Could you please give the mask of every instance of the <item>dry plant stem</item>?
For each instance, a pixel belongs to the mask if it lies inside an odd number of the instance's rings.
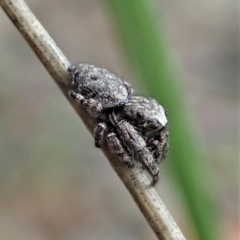
[[[23,0],[0,0],[0,3],[3,9],[21,33],[38,57],[62,91],[92,134],[95,123],[95,120],[88,115],[73,101],[67,97],[67,93],[69,81],[67,70],[69,62],[42,26],[38,21]],[[119,164],[120,161],[108,150],[106,145],[103,150],[104,153],[122,181],[127,188],[155,233],[159,239],[166,240],[184,240],[185,238],[170,215],[153,187],[147,187],[151,184],[141,170],[137,169],[129,169]]]

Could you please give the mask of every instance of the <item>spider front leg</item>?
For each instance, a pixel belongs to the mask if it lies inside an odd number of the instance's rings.
[[[72,90],[71,89],[68,93],[69,96],[74,99],[82,105],[83,109],[87,111],[92,117],[97,118],[100,114],[103,109],[102,104],[99,102],[93,99],[86,99],[83,95]]]
[[[152,186],[156,184],[158,180],[159,169],[158,168],[157,164],[154,159],[150,151],[146,148],[146,143],[139,133],[134,129],[134,127],[127,122],[125,121],[120,121],[116,127],[119,134],[120,137],[121,135],[121,140],[124,144],[128,150],[133,156],[135,155],[136,156],[138,161],[141,162],[146,169],[153,178],[153,180],[151,184]]]
[[[161,162],[166,158],[168,150],[168,143],[166,142],[159,142],[158,140],[154,140],[153,142],[154,148],[155,146],[154,156],[157,163],[160,163]]]
[[[157,137],[150,139],[147,142],[147,147],[151,149],[151,152],[153,152],[153,156],[154,156],[156,162],[159,163],[166,158],[168,151],[168,130],[169,129],[165,128],[157,135]]]
[[[134,166],[133,162],[132,162],[130,157],[126,151],[125,150],[121,143],[117,137],[115,133],[112,132],[107,135],[107,141],[108,145],[114,154],[115,154],[122,160],[122,164],[123,163],[129,167],[129,168],[133,168]]]

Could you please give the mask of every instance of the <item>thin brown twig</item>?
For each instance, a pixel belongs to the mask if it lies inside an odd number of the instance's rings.
[[[73,101],[67,97],[67,95],[69,80],[67,69],[69,62],[58,47],[30,10],[23,0],[0,0],[0,4],[13,23],[21,33],[38,57],[68,100],[81,118],[91,133],[93,132],[93,128],[96,123],[95,120],[88,115]],[[112,166],[130,193],[146,219],[159,239],[164,240],[183,240],[185,239],[178,227],[164,205],[153,187],[149,188],[150,182],[139,168],[129,169],[121,165],[119,159],[111,153],[107,147],[104,147],[103,151]]]

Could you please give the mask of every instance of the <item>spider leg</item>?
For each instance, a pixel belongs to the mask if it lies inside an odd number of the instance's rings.
[[[79,93],[74,92],[76,91],[70,90],[68,93],[69,96],[74,99],[82,105],[83,109],[87,111],[91,116],[97,118],[100,114],[103,109],[102,104],[99,102],[93,99],[87,99],[82,95]]]
[[[164,130],[159,134],[157,138],[153,139],[147,143],[147,146],[151,148],[151,152],[152,151],[156,162],[159,163],[166,158],[168,151],[168,129]]]
[[[105,131],[106,131],[107,127],[105,123],[98,123],[94,129],[94,133],[93,131],[94,135],[95,145],[97,148],[101,148],[104,135]]]
[[[154,159],[150,151],[146,148],[146,143],[139,133],[134,129],[132,125],[125,121],[121,121],[118,125],[117,127],[118,127],[119,136],[121,136],[121,141],[125,143],[124,144],[128,150],[130,152],[137,157],[138,161],[141,162],[149,173],[149,174],[153,176],[153,180],[151,184],[152,186],[156,184],[158,180],[158,176],[159,170],[157,164]]]
[[[130,158],[128,154],[123,147],[121,143],[117,137],[115,133],[112,132],[107,135],[107,141],[109,146],[113,153],[115,153],[122,161],[122,162],[130,168],[133,168],[134,166],[134,165]]]
[[[123,83],[126,88],[128,92],[128,94],[130,97],[133,93],[133,89],[130,84],[125,81],[123,81]]]

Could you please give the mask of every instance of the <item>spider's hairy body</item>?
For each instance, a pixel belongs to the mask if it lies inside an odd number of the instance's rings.
[[[94,130],[95,146],[100,148],[105,140],[113,152],[117,155],[122,162],[130,168],[134,168],[135,162],[140,162],[153,178],[152,186],[158,181],[158,176],[159,172],[158,163],[166,157],[168,146],[168,123],[164,108],[153,99],[134,95],[132,87],[127,82],[123,81],[115,75],[104,69],[96,67],[92,65],[84,64],[76,64],[69,67],[69,72],[72,80],[69,92],[70,96],[80,103],[84,110],[97,120],[97,124]]]

